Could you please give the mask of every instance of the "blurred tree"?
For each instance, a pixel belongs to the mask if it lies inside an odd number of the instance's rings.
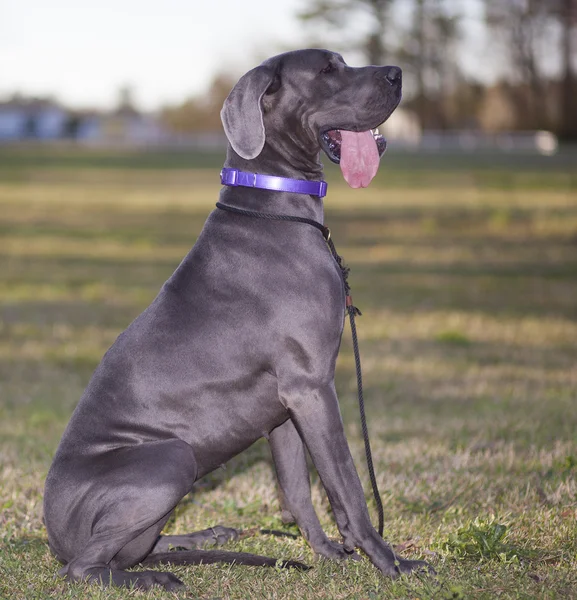
[[[162,112],[162,120],[172,131],[185,133],[194,132],[213,132],[221,129],[220,112],[225,99],[236,82],[236,78],[228,74],[219,74],[213,80],[206,94],[189,98],[179,105],[166,107]]]
[[[443,128],[451,124],[451,116],[447,110],[447,98],[461,81],[456,46],[460,38],[460,20],[458,15],[450,10],[450,4],[445,0],[313,0],[309,8],[299,14],[299,18],[309,24],[322,23],[339,33],[341,49],[361,51],[366,61],[371,64],[386,64],[395,61],[402,65],[405,73],[407,103],[417,114],[422,126],[432,128]],[[359,37],[351,40],[342,37],[354,20],[369,23],[368,27],[355,29]],[[394,11],[409,8],[408,14],[403,13],[402,25],[394,22]]]
[[[339,39],[345,43],[330,44],[335,48],[341,46],[345,49],[361,50],[369,64],[380,65],[385,64],[387,55],[391,55],[392,47],[386,43],[384,35],[385,27],[388,22],[390,7],[396,0],[313,0],[309,5],[308,9],[301,12],[298,16],[303,22],[312,24],[322,22],[340,33],[346,30],[347,24],[360,15],[367,17],[369,22],[368,30],[361,39],[350,42],[344,41],[341,34]]]
[[[414,78],[414,98],[406,104],[413,108],[419,117],[422,127],[443,129],[455,125],[455,113],[450,110],[449,99],[463,83],[462,73],[457,59],[459,55],[458,46],[460,39],[460,16],[450,11],[445,0],[413,0],[411,16],[397,52],[398,59],[405,69]]]
[[[562,70],[560,112],[560,124],[558,130],[560,137],[577,141],[577,65],[577,0],[557,0],[554,10],[560,23],[562,32],[561,39]]]
[[[118,89],[117,96],[117,101],[116,112],[119,114],[129,115],[138,113],[134,96],[134,89],[129,85],[123,85]]]
[[[503,64],[506,68],[507,79],[516,85],[507,87],[516,110],[518,127],[555,129],[560,137],[577,139],[577,112],[575,108],[576,86],[575,64],[577,60],[577,0],[510,0],[506,2],[499,0],[484,0],[486,22],[503,46]],[[560,73],[560,83],[554,86],[552,81],[555,70]]]

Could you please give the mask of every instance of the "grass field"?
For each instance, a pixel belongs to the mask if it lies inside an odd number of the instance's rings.
[[[338,249],[352,268],[350,283],[363,316],[358,321],[368,414],[376,471],[386,513],[386,536],[404,557],[428,559],[438,571],[438,579],[409,578],[392,582],[380,576],[367,560],[342,564],[316,561],[302,538],[276,538],[251,532],[252,528],[287,529],[281,523],[267,446],[262,441],[198,484],[194,494],[183,499],[166,530],[175,534],[218,524],[244,528],[248,535],[228,547],[306,561],[316,567],[307,573],[214,565],[172,569],[188,586],[179,598],[384,598],[388,599],[577,598],[577,162],[575,152],[553,157],[423,157],[393,153],[384,159],[379,177],[367,191],[349,191],[332,168],[326,215]],[[105,590],[84,584],[70,585],[55,577],[58,565],[49,552],[42,522],[42,485],[60,435],[96,364],[117,335],[150,301],[190,247],[218,196],[221,156],[87,152],[0,148],[0,599],[170,597],[161,591]],[[375,518],[360,432],[349,327],[345,327],[336,383],[349,440]],[[338,535],[316,474],[312,473],[314,504],[328,533]]]

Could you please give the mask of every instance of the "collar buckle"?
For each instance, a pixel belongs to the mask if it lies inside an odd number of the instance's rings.
[[[238,175],[239,171],[235,169],[227,169],[223,168],[220,173],[221,184],[233,187],[236,187],[240,185],[238,182]]]

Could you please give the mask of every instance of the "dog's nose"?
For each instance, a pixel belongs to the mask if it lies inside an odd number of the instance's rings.
[[[400,83],[402,78],[402,72],[401,68],[395,66],[387,67],[388,70],[385,74],[385,78],[392,84]]]

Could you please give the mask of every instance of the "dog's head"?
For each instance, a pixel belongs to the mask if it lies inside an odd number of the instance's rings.
[[[279,155],[298,164],[318,160],[318,153],[322,148],[332,162],[340,164],[344,176],[351,187],[365,187],[376,174],[380,157],[385,151],[386,141],[375,129],[393,113],[401,98],[401,69],[393,66],[352,68],[347,65],[339,54],[321,49],[312,49],[289,52],[273,57],[245,74],[234,87],[225,101],[221,114],[224,129],[233,150],[246,161],[258,158],[267,144]]]

